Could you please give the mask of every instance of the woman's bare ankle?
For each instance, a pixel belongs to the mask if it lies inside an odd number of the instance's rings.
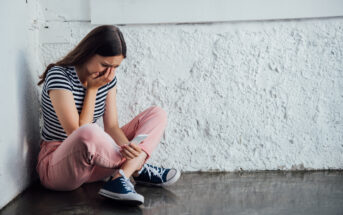
[[[112,176],[112,180],[116,179],[117,178],[123,176],[118,172],[113,175]],[[135,176],[135,177],[139,175],[138,172],[140,170],[135,171],[132,175],[133,176]]]
[[[138,171],[140,170],[137,170],[131,175],[135,177],[139,176]]]
[[[112,179],[113,180],[117,178],[122,176],[119,172],[113,175],[111,176],[113,176]]]
[[[123,170],[125,177],[129,178],[131,175],[136,177],[136,176],[140,175],[138,173],[141,168],[143,167],[145,158],[147,157],[147,154],[143,151],[144,153],[141,154],[140,157],[139,157],[132,159],[127,160],[121,167],[122,171]],[[118,171],[111,176],[113,177],[112,180],[113,180],[117,178],[122,176],[119,171]],[[138,163],[140,159],[141,160],[140,163],[141,163],[139,169],[136,169],[137,167],[135,163],[138,161]]]

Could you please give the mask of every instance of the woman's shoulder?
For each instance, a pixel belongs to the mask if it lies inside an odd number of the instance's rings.
[[[73,69],[73,67],[69,66],[63,66],[55,65],[51,67],[48,71],[49,72],[53,72],[58,73],[58,72],[66,74],[68,74],[71,72],[69,71]]]
[[[54,65],[47,71],[46,80],[47,87],[48,86],[54,86],[58,85],[65,86],[62,88],[66,88],[66,87],[71,90],[73,89],[73,75],[70,67]]]
[[[61,66],[55,65],[51,67],[47,72],[47,76],[56,76],[54,77],[62,76],[69,79],[72,79],[73,75],[72,74],[73,67],[69,66]]]

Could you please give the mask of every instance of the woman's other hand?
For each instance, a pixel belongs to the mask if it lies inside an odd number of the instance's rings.
[[[93,88],[97,89],[103,86],[113,80],[115,76],[115,69],[111,67],[109,67],[102,73],[95,73],[91,75],[87,78],[87,89]]]
[[[142,149],[137,145],[133,143],[132,143],[128,145],[124,145],[120,147],[122,148],[121,153],[125,158],[129,159],[132,159],[139,156],[139,155],[142,151]]]

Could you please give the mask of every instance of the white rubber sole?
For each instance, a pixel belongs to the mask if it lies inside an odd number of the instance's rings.
[[[116,200],[123,201],[127,202],[128,203],[139,205],[144,203],[144,196],[143,196],[139,194],[130,193],[128,194],[120,194],[111,192],[107,190],[101,188],[98,193],[99,195]]]
[[[148,185],[151,186],[166,187],[171,185],[178,181],[181,175],[181,171],[180,170],[176,170],[176,173],[173,178],[172,178],[168,181],[164,183],[160,184],[149,183],[145,182],[141,182],[137,181],[138,182],[134,181],[138,184]]]

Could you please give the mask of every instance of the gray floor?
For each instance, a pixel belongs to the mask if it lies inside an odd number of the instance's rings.
[[[0,214],[97,214],[146,214],[180,215],[193,214],[199,215],[222,214],[278,214],[306,214],[313,215],[320,214],[324,215],[337,214],[343,215],[343,171],[288,172],[266,171],[268,172],[240,173],[184,173],[176,184],[168,188],[147,187],[136,185],[136,191],[145,196],[145,203],[140,206],[127,206],[119,204],[109,199],[105,199],[97,194],[102,182],[86,184],[74,191],[64,192],[51,191],[44,188],[38,182],[29,188],[2,210]]]

